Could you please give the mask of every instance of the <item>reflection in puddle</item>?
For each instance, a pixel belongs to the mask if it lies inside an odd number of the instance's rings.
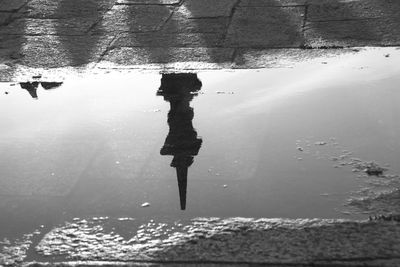
[[[168,114],[168,118],[169,132],[164,144],[160,152],[161,155],[169,155],[174,156],[170,166],[176,169],[179,190],[180,202],[180,206],[182,210],[186,210],[186,197],[188,169],[193,163],[193,158],[198,154],[203,140],[197,137],[197,133],[192,124],[194,113],[193,108],[190,107],[190,103],[196,94],[201,88],[202,85],[196,74],[187,73],[189,74],[181,73],[183,74],[163,74],[161,81],[161,85],[156,95],[164,96],[164,100],[170,103],[170,110]]]
[[[39,229],[36,244],[57,225],[64,225],[75,218],[104,224],[95,218],[110,218],[110,232],[114,230],[116,218],[121,218],[120,224],[130,224],[113,237],[115,242],[124,236],[126,243],[140,225],[150,220],[172,224],[177,221],[185,222],[195,217],[365,218],[378,212],[398,212],[399,164],[400,109],[398,53],[391,52],[391,57],[373,57],[373,63],[357,65],[358,57],[345,66],[343,62],[304,66],[296,69],[222,72],[205,72],[180,74],[126,73],[87,76],[83,79],[68,78],[64,84],[38,81],[26,82],[7,87],[0,97],[1,116],[0,123],[0,246],[7,246],[12,250],[13,244],[26,243],[23,235]],[[343,204],[355,196],[349,206],[355,206],[360,214],[343,208]],[[81,232],[88,238],[96,237],[84,227]],[[137,239],[148,239],[154,232],[146,232]],[[62,89],[46,94],[42,91],[56,88],[62,85]],[[73,245],[75,237],[71,234],[67,240]],[[163,226],[154,236],[165,232]],[[152,203],[145,208],[140,207],[142,203]],[[27,94],[35,98],[39,97],[39,101],[33,101]],[[180,198],[180,209],[177,200],[178,194]],[[186,199],[187,190],[191,195]]]
[[[26,90],[30,94],[32,98],[37,99],[38,99],[37,90],[39,86],[39,82],[21,82],[20,85],[21,88]],[[62,84],[62,82],[40,82],[40,84],[44,90],[52,90],[57,88],[61,86]]]

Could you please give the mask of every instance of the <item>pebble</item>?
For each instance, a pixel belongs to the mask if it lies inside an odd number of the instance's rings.
[[[225,184],[224,183],[223,187],[226,188],[229,186]]]
[[[148,202],[144,202],[146,203],[141,204],[141,207],[149,207],[150,205],[150,203]]]

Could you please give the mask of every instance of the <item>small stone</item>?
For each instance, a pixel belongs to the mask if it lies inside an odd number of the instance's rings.
[[[149,207],[150,205],[150,203],[148,202],[144,202],[146,203],[141,204],[141,207]]]
[[[5,91],[6,96],[8,94],[10,93],[7,91]]]
[[[301,147],[297,147],[297,150],[302,151],[303,151],[305,150]]]
[[[224,183],[223,188],[227,188],[229,186],[225,184]]]
[[[386,59],[387,58],[390,57],[390,54],[385,54]]]

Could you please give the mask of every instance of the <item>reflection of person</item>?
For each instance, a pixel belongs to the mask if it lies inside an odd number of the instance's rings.
[[[21,88],[27,90],[29,94],[30,94],[32,98],[37,99],[38,99],[37,92],[38,87],[39,83],[40,82],[21,82],[20,84]]]
[[[38,99],[37,91],[39,84],[39,82],[21,82],[20,84],[21,88],[27,90],[31,97],[35,99]],[[43,89],[47,90],[51,90],[55,89],[59,87],[64,83],[62,82],[42,82],[40,83]]]
[[[190,102],[201,88],[202,85],[196,74],[188,73],[181,73],[177,74],[163,74],[160,88],[157,93],[157,95],[163,96],[165,101],[170,102],[170,110],[168,114],[168,118],[169,132],[164,144],[160,152],[161,155],[172,155],[173,159],[170,166],[176,168],[179,190],[181,210],[186,209],[186,199],[187,177],[188,168],[192,165],[194,156],[197,155],[202,143],[201,139],[197,137],[197,133],[192,124],[194,113],[193,108],[190,107]]]

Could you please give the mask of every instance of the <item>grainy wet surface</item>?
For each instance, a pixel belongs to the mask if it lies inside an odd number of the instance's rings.
[[[99,257],[119,257],[117,252],[135,245],[145,249],[158,240],[169,240],[195,217],[338,218],[362,219],[374,214],[399,213],[398,203],[400,143],[399,102],[399,49],[371,49],[355,55],[348,55],[343,58],[315,60],[290,69],[274,69],[243,71],[207,71],[175,77],[152,72],[131,72],[117,71],[106,74],[68,77],[61,84],[35,77],[28,83],[1,84],[0,145],[0,238],[3,254],[19,260],[28,255],[29,260],[38,259],[57,260],[88,257],[96,259],[92,251],[99,251]],[[104,239],[108,244],[102,255],[98,246],[104,246]]]

